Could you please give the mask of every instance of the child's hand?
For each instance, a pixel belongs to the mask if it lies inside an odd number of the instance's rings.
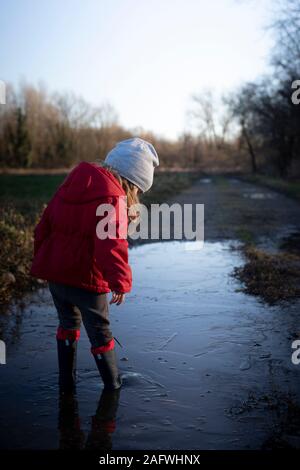
[[[109,303],[110,304],[114,304],[119,305],[125,301],[125,294],[123,293],[112,292],[112,297]]]

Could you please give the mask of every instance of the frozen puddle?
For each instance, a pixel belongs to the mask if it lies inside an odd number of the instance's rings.
[[[0,367],[1,382],[0,399],[1,448],[53,448],[64,447],[69,439],[82,448],[92,441],[96,447],[111,446],[116,449],[224,449],[259,448],[273,431],[275,411],[262,404],[261,397],[276,393],[294,392],[293,377],[295,366],[291,365],[289,336],[296,326],[297,307],[267,308],[256,300],[237,291],[240,286],[230,275],[234,267],[243,263],[238,252],[230,249],[231,243],[205,243],[202,250],[191,242],[165,242],[140,246],[129,251],[134,279],[134,289],[121,307],[111,306],[111,319],[112,331],[124,348],[117,346],[120,368],[125,382],[119,397],[114,397],[111,404],[102,398],[98,407],[102,385],[89,351],[89,344],[84,331],[80,340],[78,365],[79,373],[77,401],[65,404],[58,403],[56,349],[55,340],[56,314],[47,290],[43,290],[33,296],[30,304],[23,312],[4,319],[4,327],[8,348],[7,365]],[[97,436],[91,435],[92,416],[103,418],[103,414],[110,420],[116,415],[116,430],[97,443]],[[80,433],[74,424],[79,418],[81,423]]]

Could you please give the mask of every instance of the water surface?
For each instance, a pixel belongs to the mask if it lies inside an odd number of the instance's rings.
[[[282,399],[288,394],[296,395],[299,370],[291,362],[291,339],[295,331],[299,331],[298,306],[268,307],[237,290],[241,287],[230,275],[234,267],[244,263],[238,251],[231,249],[232,241],[210,243],[205,241],[203,249],[195,249],[195,242],[173,242],[145,245],[129,250],[135,285],[123,306],[110,308],[112,332],[124,347],[117,346],[120,368],[124,378],[124,384],[119,396],[110,400],[104,397],[98,407],[103,385],[95,368],[87,337],[83,329],[79,346],[77,399],[62,402],[58,401],[56,347],[55,334],[57,325],[56,312],[47,289],[43,289],[26,300],[24,308],[1,320],[7,345],[7,364],[0,367],[1,386],[0,393],[0,448],[53,449],[70,445],[81,449],[92,444],[97,448],[132,449],[232,449],[259,448],[274,435],[280,424],[279,408]],[[107,425],[116,417],[115,430]]]

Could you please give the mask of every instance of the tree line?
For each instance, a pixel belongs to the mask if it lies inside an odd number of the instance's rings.
[[[168,167],[195,167],[206,164],[208,160],[213,161],[218,161],[219,157],[215,155],[216,151],[210,140],[206,140],[202,135],[198,135],[187,132],[183,132],[177,140],[170,140],[138,128],[130,130],[126,129],[118,123],[118,117],[116,112],[110,104],[106,103],[99,107],[92,106],[82,98],[74,94],[48,93],[43,85],[36,87],[28,84],[24,84],[16,89],[12,85],[7,85],[7,94],[6,105],[0,107],[0,167],[5,168],[62,168],[69,167],[81,160],[95,161],[104,159],[109,150],[114,146],[117,141],[137,135],[152,142],[160,156],[161,166]]]

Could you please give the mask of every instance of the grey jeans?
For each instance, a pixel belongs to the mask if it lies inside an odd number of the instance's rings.
[[[59,326],[65,329],[76,330],[80,329],[82,320],[84,325],[92,347],[95,348],[105,345],[113,338],[110,328],[108,304],[106,293],[96,293],[83,289],[63,284],[57,283],[49,282],[49,289],[53,298],[54,303],[58,313],[59,321]]]

